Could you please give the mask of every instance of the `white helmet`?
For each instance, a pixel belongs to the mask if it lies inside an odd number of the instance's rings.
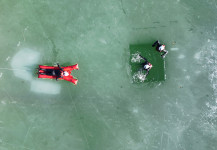
[[[150,67],[147,63],[145,66],[144,64],[144,69],[149,69]]]
[[[160,51],[165,49],[165,45],[161,45],[159,48]]]
[[[151,63],[147,63],[149,64],[144,65],[144,69],[151,69],[152,68],[152,64]]]
[[[64,76],[69,76],[69,73],[66,71],[64,71],[63,75],[64,73]]]

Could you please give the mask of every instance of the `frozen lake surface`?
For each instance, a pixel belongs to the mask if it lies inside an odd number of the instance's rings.
[[[36,1],[30,0],[0,0],[0,7],[0,146],[0,150],[65,150],[69,149],[78,150],[217,150],[217,35],[217,0],[166,0],[162,1],[150,0],[43,0]],[[166,65],[166,81],[152,84],[133,84],[129,63],[129,44],[144,44],[152,42],[158,39],[165,44],[169,52],[165,59]],[[65,66],[78,63],[80,70],[71,72],[79,80],[77,86],[65,81],[38,79],[36,73],[36,69],[39,64],[52,65],[58,63]]]

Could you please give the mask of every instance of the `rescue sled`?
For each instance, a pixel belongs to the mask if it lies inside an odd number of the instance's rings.
[[[58,66],[51,66],[39,65],[38,72],[38,78],[56,79],[61,80],[65,80],[71,82],[76,85],[77,85],[78,80],[74,78],[71,74],[72,69],[73,70],[77,70],[79,69],[78,64],[76,64],[74,65],[65,67],[61,67],[61,68]],[[66,73],[67,73],[67,76],[63,74]]]

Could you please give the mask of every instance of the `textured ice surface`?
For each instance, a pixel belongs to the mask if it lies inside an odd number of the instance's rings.
[[[15,71],[0,69],[1,76],[0,81],[0,150],[61,150],[65,149],[86,150],[216,150],[217,144],[216,101],[217,97],[216,92],[217,78],[216,63],[216,24],[217,12],[215,0],[165,0],[161,1],[145,0],[87,0],[83,1],[79,0],[40,0],[36,1],[30,0],[0,0],[0,18],[1,22],[0,33],[0,60],[1,68],[20,69]],[[169,52],[165,59],[167,79],[157,86],[137,86],[130,82],[129,71],[125,70],[129,68],[129,45],[147,43],[158,40],[166,44],[166,48]],[[72,64],[79,63],[80,70],[72,73],[80,79],[78,86],[74,86],[67,82],[61,81],[37,79],[32,68],[38,61],[42,64],[52,64],[56,62],[63,64]],[[178,58],[183,55],[183,59]]]
[[[200,63],[203,67],[203,68],[207,70],[209,75],[208,77],[214,92],[214,94],[213,98],[209,99],[209,101],[206,101],[206,104],[207,108],[205,106],[202,115],[202,117],[200,125],[203,131],[203,132],[216,138],[217,138],[217,95],[217,44],[213,41],[208,41],[208,43],[204,44],[204,46],[200,49],[201,51],[195,54],[195,58],[197,58],[200,62]]]

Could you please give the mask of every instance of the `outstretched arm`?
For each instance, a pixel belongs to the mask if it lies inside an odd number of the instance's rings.
[[[59,68],[59,69],[63,71],[63,70],[60,66],[58,62],[57,64]]]
[[[160,56],[164,58],[168,53],[168,51],[167,50],[163,50],[164,54],[163,54]]]
[[[143,60],[148,62],[146,58],[145,58],[139,54],[139,55]]]

